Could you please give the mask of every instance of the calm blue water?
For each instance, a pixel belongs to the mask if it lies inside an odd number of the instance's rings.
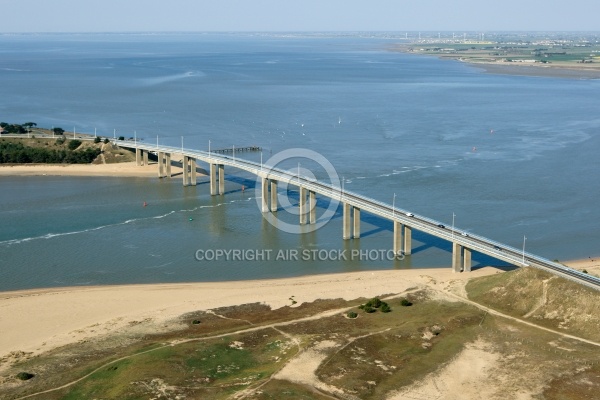
[[[526,234],[528,251],[553,259],[585,257],[599,254],[599,211],[600,81],[491,75],[461,63],[387,51],[397,41],[389,38],[314,35],[303,36],[190,34],[186,35],[62,35],[0,36],[0,120],[8,122],[34,121],[43,126],[113,135],[135,136],[150,142],[178,146],[205,149],[245,145],[262,145],[266,157],[288,148],[301,147],[321,152],[335,167],[346,188],[391,204],[395,192],[395,205],[451,224],[454,212],[456,226],[520,248]],[[228,169],[227,196],[211,197],[203,177],[197,187],[182,188],[180,180],[46,177],[0,178],[0,290],[67,285],[231,280],[385,268],[415,268],[450,264],[449,245],[415,233],[413,256],[403,261],[371,260],[349,261],[325,259],[255,261],[196,261],[195,250],[220,249],[322,250],[387,249],[391,246],[391,224],[363,214],[361,241],[341,241],[341,222],[337,217],[318,232],[296,235],[283,233],[261,218],[252,190],[240,191],[242,184],[251,189],[252,177]],[[476,263],[488,264],[491,260],[476,256]]]

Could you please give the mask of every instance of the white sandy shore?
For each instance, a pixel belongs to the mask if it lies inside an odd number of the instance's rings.
[[[284,279],[203,283],[137,285],[90,287],[77,287],[6,292],[0,294],[0,358],[14,351],[40,353],[56,347],[105,334],[117,332],[139,321],[151,322],[154,331],[164,328],[166,324],[173,328],[169,322],[185,313],[227,306],[258,302],[264,303],[276,308],[291,304],[290,295],[300,304],[320,299],[338,298],[351,299],[401,292],[417,285],[446,285],[455,280],[466,280],[470,278],[499,272],[496,268],[486,267],[468,274],[454,273],[449,269],[387,270],[310,276]]]
[[[439,289],[460,285],[471,278],[502,272],[494,267],[485,267],[469,273],[453,273],[450,268],[369,271],[309,276],[281,279],[223,282],[77,287],[24,290],[25,291],[0,292],[0,358],[12,352],[23,351],[37,354],[53,348],[110,333],[120,332],[141,321],[153,332],[176,327],[172,323],[177,317],[189,312],[257,302],[264,303],[276,308],[291,304],[291,295],[299,304],[320,299],[342,298],[347,300],[401,292],[416,286],[427,286]],[[566,263],[567,265],[596,274],[600,273],[600,256]]]
[[[45,175],[52,176],[90,176],[123,177],[158,177],[158,165],[154,162],[144,166],[137,166],[135,162],[122,162],[124,163],[100,164],[30,164],[0,165],[0,176],[41,176]],[[182,169],[172,165],[172,174],[181,174]],[[176,161],[181,158],[180,154],[173,154],[172,159]]]

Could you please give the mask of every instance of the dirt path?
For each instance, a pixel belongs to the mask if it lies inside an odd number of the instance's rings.
[[[315,348],[301,349],[298,339],[277,328],[307,321],[312,321],[341,314],[355,307],[346,307],[338,309],[330,310],[314,315],[283,322],[279,322],[265,325],[252,325],[251,327],[235,331],[206,337],[175,340],[162,346],[120,358],[104,364],[82,377],[61,386],[18,398],[16,400],[26,399],[43,394],[50,393],[70,387],[86,379],[95,373],[115,363],[144,354],[180,344],[198,341],[203,341],[220,338],[237,334],[242,334],[270,328],[278,331],[295,342],[299,350],[298,354],[292,358],[276,372],[257,387],[239,392],[232,398],[241,399],[249,395],[273,379],[284,379],[308,386],[325,396],[333,398],[328,393],[348,396],[340,389],[321,382],[314,376],[315,372],[327,357],[322,351],[331,347],[332,343],[323,343],[321,348]],[[460,296],[446,289],[425,285],[386,298],[394,298],[402,296],[409,292],[426,288],[434,290],[442,297],[449,297],[453,299],[476,307],[490,314],[539,329],[567,338],[600,347],[600,343],[546,328],[500,312]],[[239,319],[245,323],[253,324],[249,321]],[[299,378],[299,371],[303,371],[301,376]],[[219,317],[231,319],[223,316]],[[403,397],[393,397],[394,399]],[[396,395],[400,396],[400,392]]]

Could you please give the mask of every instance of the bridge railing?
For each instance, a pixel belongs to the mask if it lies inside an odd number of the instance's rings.
[[[156,146],[146,143],[137,143],[130,141],[123,141],[113,140],[114,143],[123,147],[138,148],[151,151],[160,151],[183,154],[208,160],[212,162],[225,162],[230,165],[250,171],[258,176],[268,173],[275,178],[292,184],[297,183],[308,189],[323,193],[332,198],[355,205],[364,210],[401,222],[408,222],[416,228],[451,241],[463,242],[470,249],[494,256],[500,259],[504,259],[517,265],[527,265],[533,263],[542,268],[562,271],[564,276],[568,278],[575,276],[586,282],[592,282],[596,287],[600,285],[600,278],[598,278],[539,256],[505,244],[470,232],[467,237],[461,236],[462,229],[455,226],[451,229],[438,227],[441,222],[424,216],[415,214],[411,217],[405,215],[408,211],[352,191],[342,190],[341,186],[321,181],[311,177],[295,174],[287,170],[251,161],[205,151],[167,146]],[[500,250],[493,248],[497,246]]]

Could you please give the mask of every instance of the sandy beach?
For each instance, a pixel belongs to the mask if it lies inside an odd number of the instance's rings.
[[[143,166],[138,166],[133,162],[123,162],[125,163],[101,164],[36,164],[0,165],[0,176],[41,176],[45,175],[52,176],[87,176],[118,177],[158,177],[158,166],[154,163]],[[181,168],[173,167],[171,172],[178,175],[181,171]]]
[[[387,270],[318,275],[282,279],[218,282],[54,288],[6,292],[0,293],[0,326],[4,327],[0,332],[0,358],[19,351],[38,354],[57,347],[108,334],[122,332],[134,326],[137,333],[166,331],[176,329],[179,325],[177,318],[188,312],[257,302],[266,304],[275,309],[291,304],[289,298],[293,295],[298,304],[323,299],[342,298],[348,300],[402,292],[413,287],[430,287],[441,291],[450,287],[461,288],[470,278],[503,272],[495,267],[484,267],[469,273],[453,273],[450,268],[440,268],[401,270]],[[590,258],[567,263],[570,266],[597,274],[600,272],[600,258]],[[143,326],[137,326],[143,320]]]
[[[412,287],[426,285],[440,288],[454,281],[465,281],[469,278],[502,272],[496,268],[486,267],[468,274],[454,273],[449,268],[371,271],[310,276],[282,279],[226,282],[79,287],[27,290],[0,293],[0,325],[6,327],[0,331],[0,358],[12,352],[21,351],[37,354],[59,346],[127,329],[137,321],[146,321],[146,328],[153,332],[177,328],[173,321],[183,314],[194,311],[258,302],[277,308],[290,304],[290,296],[294,296],[299,305],[303,302],[311,302],[318,299],[352,299],[401,292]]]

